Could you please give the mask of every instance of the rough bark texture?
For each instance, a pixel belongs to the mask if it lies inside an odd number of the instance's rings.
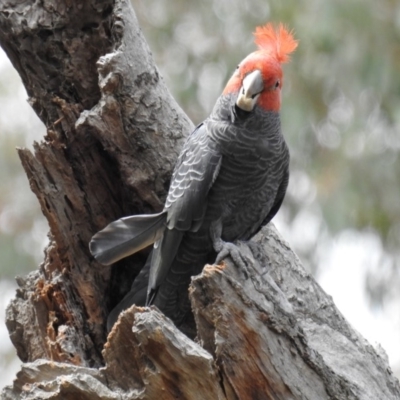
[[[139,254],[110,268],[98,265],[89,255],[87,244],[92,234],[115,218],[129,214],[159,211],[163,204],[172,168],[184,137],[193,128],[191,123],[170,95],[157,71],[130,4],[125,0],[105,1],[51,0],[41,2],[7,0],[0,3],[0,43],[23,79],[33,107],[48,128],[46,139],[34,147],[35,151],[19,150],[19,154],[33,190],[49,223],[51,241],[40,269],[18,280],[19,288],[7,311],[7,324],[11,338],[24,365],[13,385],[2,390],[3,399],[372,399],[400,399],[400,388],[389,367],[384,352],[375,350],[343,319],[331,300],[303,269],[297,258],[272,226],[264,229],[251,244],[241,244],[241,250],[248,260],[248,271],[241,271],[227,260],[223,266],[207,266],[201,275],[193,279],[191,297],[198,335],[196,343],[189,339],[155,309],[132,308],[123,313],[107,339],[104,325],[108,312],[125,294],[144,261],[145,254]]]
[[[33,2],[29,1],[2,3],[0,10],[1,44],[21,76],[29,94],[31,104],[48,129],[45,141],[34,146],[35,154],[21,148],[19,154],[33,190],[50,225],[51,243],[40,271],[32,274],[25,280],[19,280],[21,289],[8,311],[7,325],[19,356],[24,362],[44,358],[88,366],[103,366],[101,351],[106,339],[104,322],[108,312],[128,289],[131,281],[143,263],[143,257],[134,257],[112,269],[103,267],[89,257],[88,243],[93,233],[118,217],[134,213],[159,211],[162,206],[171,172],[182,141],[192,125],[171,96],[160,77],[129,3],[93,0],[88,2],[68,1]]]

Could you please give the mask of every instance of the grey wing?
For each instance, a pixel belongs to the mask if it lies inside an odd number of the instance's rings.
[[[218,151],[217,146],[207,134],[206,128],[202,123],[193,132],[188,139],[179,158],[172,177],[169,191],[164,210],[167,214],[167,226],[162,237],[154,246],[149,282],[147,304],[151,304],[156,296],[158,288],[167,275],[178,251],[180,243],[185,231],[197,231],[201,225],[207,206],[207,195],[218,174],[223,156]]]
[[[218,150],[217,146],[207,133],[205,125],[201,123],[191,135],[186,143],[174,172],[164,210],[168,212],[167,225],[169,229],[177,229],[183,231],[196,231],[201,224],[206,209],[208,192],[218,175],[222,159],[222,155]]]

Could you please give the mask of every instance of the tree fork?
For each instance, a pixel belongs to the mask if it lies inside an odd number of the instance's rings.
[[[123,296],[144,262],[145,254],[133,256],[111,268],[101,266],[90,256],[87,245],[92,234],[114,219],[130,214],[156,212],[162,208],[173,166],[185,136],[194,127],[169,93],[155,65],[129,2],[125,0],[20,2],[10,0],[0,6],[0,43],[22,78],[32,106],[48,129],[43,142],[34,144],[34,154],[24,148],[18,151],[32,188],[50,225],[50,242],[39,270],[17,280],[20,288],[7,310],[7,326],[18,355],[24,363],[13,385],[3,389],[2,398],[59,399],[155,399],[400,399],[399,383],[391,372],[384,352],[372,348],[343,318],[327,295],[303,268],[295,255],[272,226],[263,229],[251,243],[239,245],[248,262],[247,275],[228,260],[223,265],[206,267],[200,276],[193,278],[190,295],[197,328],[197,342],[190,340],[155,308],[132,308],[124,312],[107,339],[105,325],[108,312]]]

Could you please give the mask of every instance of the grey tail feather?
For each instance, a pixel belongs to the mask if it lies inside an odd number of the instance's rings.
[[[155,288],[157,289],[150,289],[150,290],[147,295],[146,306],[147,307],[151,306],[153,303],[157,294],[159,287]]]
[[[156,242],[153,248],[149,275],[148,288],[148,292],[146,306],[153,304],[158,293],[158,290],[160,286],[164,281],[169,272],[176,255],[184,234],[184,232],[176,229],[169,229],[167,228],[158,242]]]
[[[158,240],[162,235],[166,225],[167,212],[164,211],[160,213],[151,215],[137,215],[122,218],[111,223],[93,236],[89,244],[90,251],[97,261],[104,265],[108,265],[137,252]]]

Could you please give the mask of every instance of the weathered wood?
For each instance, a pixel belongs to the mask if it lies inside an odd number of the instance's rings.
[[[376,352],[343,318],[330,299],[303,268],[297,258],[271,225],[257,236],[255,243],[239,245],[248,263],[247,271],[242,271],[229,261],[220,266],[206,266],[202,274],[192,280],[191,297],[198,330],[198,344],[190,340],[156,309],[138,308],[133,307],[122,314],[110,334],[103,351],[105,366],[99,370],[40,360],[25,365],[13,386],[3,390],[3,398],[13,400],[21,398],[40,399],[98,398],[143,399],[239,399],[243,400],[272,399],[369,399],[399,399],[400,390],[398,382],[388,369],[387,360]]]
[[[100,369],[79,367],[64,363],[57,363],[44,360],[39,360],[23,365],[13,388],[6,388],[2,394],[4,400],[27,398],[41,400],[49,398],[62,400],[91,399],[153,399],[172,400],[176,399],[199,400],[209,399],[223,400],[225,397],[219,384],[218,374],[211,355],[199,345],[188,338],[176,328],[172,322],[155,309],[140,309],[133,307],[121,314],[119,321],[114,327],[109,336],[103,352],[106,367]]]
[[[101,349],[105,341],[105,320],[109,311],[129,289],[130,283],[142,265],[144,257],[139,255],[121,263],[113,270],[99,265],[89,255],[88,242],[94,233],[116,218],[133,213],[158,211],[162,206],[172,169],[183,139],[193,126],[167,90],[152,59],[150,51],[142,36],[129,2],[92,1],[8,2],[0,4],[0,42],[23,79],[35,111],[47,126],[47,136],[43,142],[34,145],[34,154],[24,148],[18,151],[33,190],[49,223],[51,242],[42,268],[21,285],[19,298],[10,305],[8,322],[11,337],[22,361],[32,361],[40,357],[92,366],[102,366]],[[41,344],[25,339],[39,335],[42,339]]]
[[[207,266],[201,275],[193,279],[191,293],[192,303],[195,314],[199,338],[205,347],[214,357],[219,368],[227,398],[237,399],[400,399],[399,383],[388,367],[387,359],[383,358],[350,326],[337,309],[332,300],[303,268],[299,260],[271,224],[254,238],[254,243],[239,245],[248,262],[248,270],[243,272],[229,262],[224,266]]]
[[[400,399],[399,383],[392,375],[387,360],[351,328],[312,277],[305,272],[296,256],[272,226],[264,228],[253,243],[239,245],[248,262],[247,271],[240,270],[228,260],[221,266],[207,266],[201,275],[192,279],[191,298],[198,334],[197,342],[190,340],[156,309],[131,308],[124,312],[106,340],[106,316],[115,303],[126,293],[132,280],[144,262],[145,254],[139,254],[111,268],[99,266],[89,255],[87,244],[92,234],[115,218],[133,213],[158,211],[162,207],[172,168],[184,137],[193,126],[170,95],[155,65],[128,0],[106,1],[51,0],[39,2],[8,0],[0,5],[0,42],[23,79],[32,105],[47,127],[47,137],[34,147],[34,154],[26,150],[18,150],[21,160],[50,227],[50,243],[40,269],[18,280],[19,288],[7,311],[7,326],[19,356],[25,362],[13,386],[5,388],[1,394],[4,399],[236,399]]]
[[[124,313],[110,334],[103,353],[106,363],[105,372],[116,384],[115,390],[122,388],[127,392],[137,388],[137,382],[144,393],[144,398],[153,399],[224,399],[216,370],[214,368],[212,356],[199,345],[188,338],[175,327],[171,321],[156,310],[140,309],[133,308]],[[131,386],[135,381],[136,385]]]

